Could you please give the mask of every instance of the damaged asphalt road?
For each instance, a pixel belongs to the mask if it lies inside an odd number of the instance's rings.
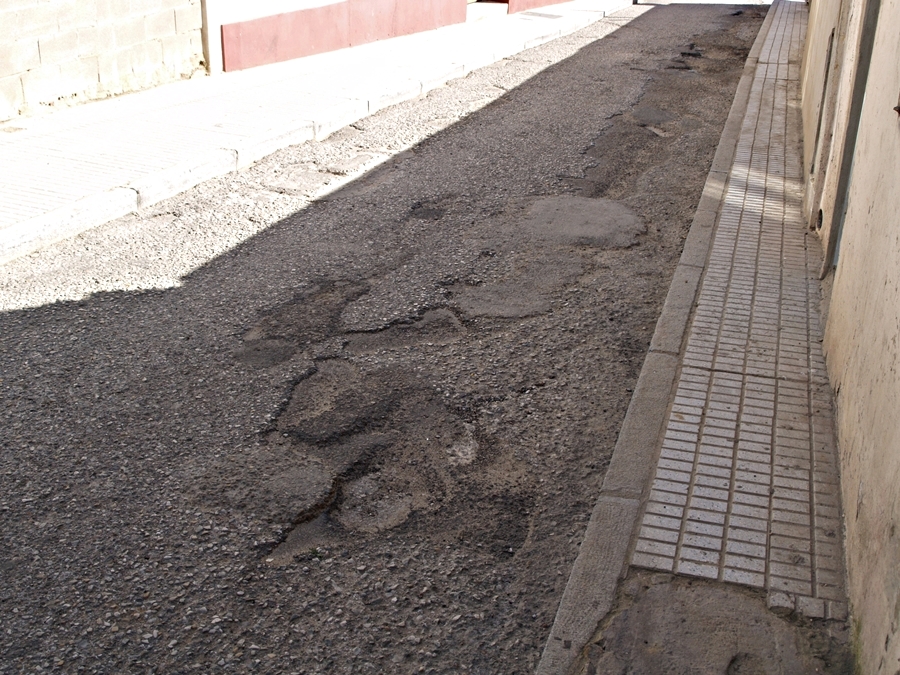
[[[633,7],[572,35],[484,68],[414,101],[389,108],[320,142],[288,147],[243,172],[212,180],[143,214],[121,219],[1,268],[0,387],[4,417],[0,435],[0,673],[38,672],[489,673],[529,673],[536,665],[609,459],[720,135],[745,58],[764,15],[764,7],[686,6]]]

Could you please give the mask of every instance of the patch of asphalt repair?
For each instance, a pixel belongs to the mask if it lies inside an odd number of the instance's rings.
[[[383,111],[321,141],[285,149],[243,172],[206,183],[143,214],[122,219],[3,267],[1,332],[4,417],[0,473],[2,673],[43,670],[65,672],[527,673],[534,670],[580,542],[706,176],[745,57],[765,10],[759,7],[659,6],[636,8],[578,32],[483,69],[416,100]]]

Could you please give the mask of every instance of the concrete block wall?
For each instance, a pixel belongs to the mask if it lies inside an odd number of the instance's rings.
[[[203,68],[201,0],[3,0],[0,4],[0,121],[54,107],[146,88],[186,77]]]

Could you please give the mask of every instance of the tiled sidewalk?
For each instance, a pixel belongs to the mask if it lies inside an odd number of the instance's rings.
[[[820,618],[845,618],[847,610],[843,581],[840,500],[831,397],[821,350],[818,292],[819,244],[806,229],[801,215],[802,181],[798,96],[800,54],[808,10],[802,2],[777,2],[772,9],[776,14],[762,49],[696,308],[659,459],[632,559],[632,565],[767,589],[769,605]]]

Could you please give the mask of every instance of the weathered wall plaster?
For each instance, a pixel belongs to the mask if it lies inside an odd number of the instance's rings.
[[[834,248],[837,257],[824,343],[830,374],[836,393],[851,607],[858,637],[858,656],[861,672],[874,675],[896,675],[900,670],[900,116],[894,109],[900,101],[900,0],[881,0],[873,37],[871,62],[861,102],[858,130],[852,119],[853,83],[867,29],[865,0],[844,0],[843,10],[818,5],[841,5],[837,0],[819,0],[813,7],[804,71],[804,129],[808,165],[814,155],[818,110],[823,98],[816,82],[824,82],[825,51],[833,28],[838,39],[833,58],[834,99],[830,128],[818,132],[834,134],[820,185],[811,175],[806,186],[811,208],[824,208],[824,242]],[[827,213],[830,204],[846,203],[842,229],[838,232],[841,213]],[[842,169],[846,178],[846,200],[840,199]],[[844,148],[856,146],[849,163]]]

